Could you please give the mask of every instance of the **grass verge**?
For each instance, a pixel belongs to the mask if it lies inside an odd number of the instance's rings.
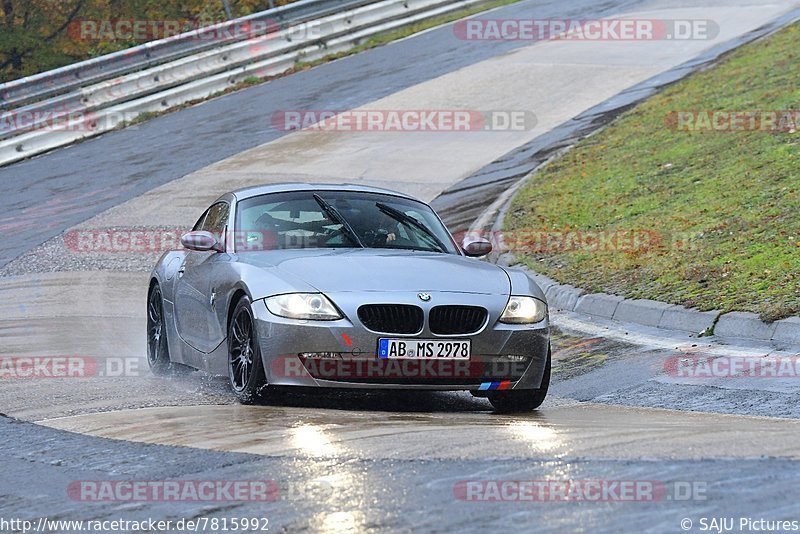
[[[800,68],[800,23],[740,48],[711,69],[694,74],[623,114],[606,129],[584,140],[560,158],[536,173],[515,197],[505,219],[505,229],[515,239],[518,256],[534,270],[590,291],[670,302],[704,310],[751,311],[769,321],[800,314],[800,127],[771,130],[765,123],[756,122],[763,130],[750,130],[748,121],[718,131],[700,119],[716,116],[706,112],[800,111],[800,91],[796,79]],[[719,115],[719,129],[726,128],[725,115]]]

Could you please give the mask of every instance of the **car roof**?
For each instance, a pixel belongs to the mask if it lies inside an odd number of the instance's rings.
[[[235,196],[237,200],[241,200],[265,194],[298,191],[347,191],[385,194],[402,197],[413,200],[419,200],[411,196],[395,191],[387,189],[356,184],[314,183],[287,182],[259,185],[240,189],[230,192]]]

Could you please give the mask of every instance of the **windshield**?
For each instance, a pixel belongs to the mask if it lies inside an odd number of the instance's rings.
[[[421,202],[383,194],[343,191],[301,191],[268,194],[243,200],[237,204],[236,223],[237,251],[309,248],[377,248],[418,250],[458,254],[448,232],[431,208]]]

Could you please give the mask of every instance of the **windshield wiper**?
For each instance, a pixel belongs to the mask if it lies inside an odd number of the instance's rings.
[[[334,222],[339,224],[342,226],[343,232],[352,242],[362,248],[366,248],[350,224],[338,211],[335,207],[330,204],[317,194],[313,194],[313,197],[323,210],[328,218]]]
[[[446,245],[426,226],[415,218],[401,211],[380,202],[376,202],[376,207],[385,214],[398,221],[399,222],[412,226],[423,232],[423,236],[427,237],[435,245],[439,252],[447,253],[448,251]]]

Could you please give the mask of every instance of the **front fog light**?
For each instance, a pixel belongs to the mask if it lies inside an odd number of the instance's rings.
[[[340,313],[327,297],[319,293],[293,293],[289,294],[278,295],[265,299],[268,310],[275,315],[282,317],[293,319],[310,320],[319,320],[328,321],[341,319],[342,317]]]
[[[540,322],[547,316],[547,308],[545,303],[535,298],[526,296],[511,296],[509,301],[500,319],[501,322],[513,324],[528,324]]]

